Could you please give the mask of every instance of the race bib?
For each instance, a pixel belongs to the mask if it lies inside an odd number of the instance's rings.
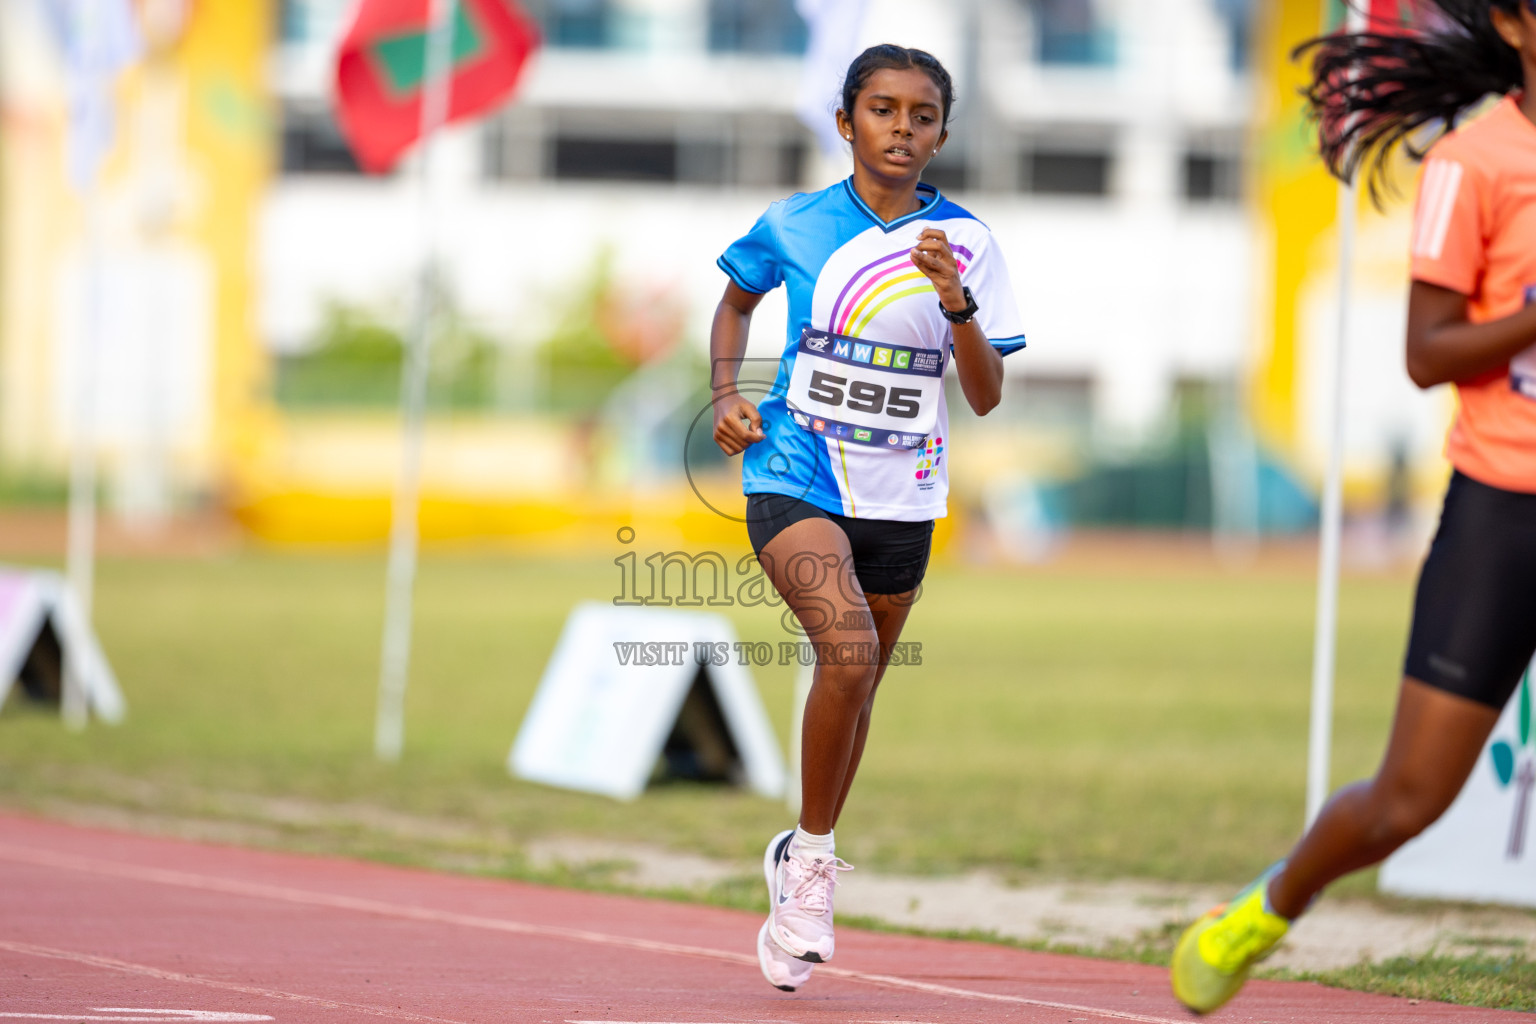
[[[843,441],[883,448],[909,449],[922,447],[936,426],[943,393],[944,354],[942,350],[906,348],[806,329],[800,339],[787,397],[788,407],[796,423],[805,430]]]
[[[1516,356],[1511,362],[1510,367],[1511,387],[1526,398],[1536,400],[1536,346],[1532,346]],[[1525,288],[1525,298],[1527,307],[1536,304],[1536,284]]]

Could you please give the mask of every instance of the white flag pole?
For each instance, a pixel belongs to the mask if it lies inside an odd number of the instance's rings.
[[[93,179],[84,198],[86,246],[83,273],[84,306],[82,327],[75,352],[74,407],[67,523],[66,577],[86,626],[92,621],[93,605],[97,475],[96,426],[97,373],[102,325],[102,237],[100,188]],[[61,717],[67,729],[84,729],[88,718],[86,683],[76,651],[67,650],[64,659],[61,684]]]
[[[796,114],[817,139],[819,160],[824,164],[836,165],[839,178],[847,172],[842,169],[847,145],[838,133],[832,111],[839,105],[837,94],[849,64],[858,53],[868,0],[795,0],[795,9],[808,26],[809,38],[796,99]]]
[[[416,307],[402,369],[403,445],[401,469],[394,498],[386,586],[386,602],[376,723],[375,753],[383,761],[398,761],[403,749],[405,695],[408,679],[413,613],[413,591],[417,565],[419,484],[436,272],[436,186],[433,163],[436,131],[447,121],[451,95],[451,45],[457,0],[429,0],[429,28],[426,46],[420,128],[421,142],[418,172],[419,222],[419,274]]]
[[[104,218],[99,167],[111,143],[111,89],[117,74],[137,57],[140,49],[131,9],[125,4],[79,3],[55,8],[70,76],[71,107],[69,175],[82,197],[84,217],[83,318],[75,349],[66,553],[66,576],[84,625],[89,628],[93,609],[97,475],[97,402],[104,319]],[[76,652],[66,653],[61,682],[61,716],[68,729],[85,727],[89,711],[85,670]]]
[[[1345,436],[1346,355],[1357,223],[1358,185],[1355,181],[1339,184],[1338,198],[1339,262],[1338,302],[1329,410],[1328,459],[1321,506],[1320,545],[1310,719],[1306,809],[1306,826],[1310,826],[1322,809],[1329,792],[1336,656],[1337,617],[1343,506],[1343,467]],[[1369,27],[1368,0],[1346,0],[1345,32],[1358,33]],[[1325,26],[1331,0],[1325,0]]]

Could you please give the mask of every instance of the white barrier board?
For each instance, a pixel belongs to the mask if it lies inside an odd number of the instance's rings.
[[[45,626],[51,625],[67,668],[77,679],[88,710],[107,722],[119,722],[125,714],[125,702],[110,666],[62,576],[52,572],[0,566],[0,706],[6,701]]]
[[[785,773],[781,752],[750,674],[735,656],[736,633],[729,620],[717,615],[657,608],[639,608],[590,603],[577,606],[568,620],[511,750],[507,767],[514,775],[528,780],[630,800],[643,792],[700,672],[705,675],[748,786],[761,795],[777,798],[784,793]],[[729,654],[701,664],[698,653]]]
[[[1532,673],[1528,672],[1503,712],[1462,792],[1441,819],[1383,863],[1379,878],[1381,891],[1402,895],[1536,907],[1536,772],[1536,724],[1533,720]]]

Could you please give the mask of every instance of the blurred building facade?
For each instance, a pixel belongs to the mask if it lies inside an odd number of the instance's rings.
[[[1037,482],[1086,482],[1071,494],[1079,521],[1210,526],[1225,500],[1257,527],[1263,461],[1288,478],[1292,525],[1306,521],[1306,482],[1322,460],[1326,377],[1314,355],[1328,338],[1331,196],[1310,167],[1308,235],[1282,238],[1300,199],[1270,202],[1274,157],[1308,159],[1284,53],[1298,27],[1317,19],[1312,0],[870,0],[859,46],[887,40],[932,50],[953,71],[960,96],[949,143],[927,177],[990,224],[1007,255],[1030,334],[1029,350],[1010,359],[1005,403],[984,421],[955,417],[968,455],[952,468],[958,505],[1008,520],[1052,504]],[[444,520],[444,535],[506,532],[563,521],[574,498],[609,485],[624,493],[612,516],[680,481],[697,446],[689,440],[710,318],[725,282],[713,259],[777,197],[830,184],[849,173],[847,154],[822,154],[795,112],[807,32],[791,0],[524,0],[547,38],[511,107],[440,137],[435,221],[455,338],[443,358],[482,377],[439,404],[428,443],[425,528]],[[244,332],[220,328],[197,351],[248,349],[274,368],[272,374],[207,357],[209,419],[259,391],[267,404],[182,475],[182,489],[219,490],[259,532],[289,540],[383,536],[399,441],[389,401],[418,271],[420,215],[414,157],[381,179],[359,175],[331,117],[331,59],[350,0],[275,0],[257,5],[242,48],[261,52],[263,151],[270,179],[222,214],[251,228],[245,267],[219,266],[250,289]],[[1352,467],[1365,479],[1390,464],[1434,465],[1445,403],[1414,394],[1401,368],[1402,217],[1372,221],[1364,250],[1373,267],[1350,430]],[[381,400],[327,405],[324,372],[301,364],[323,346],[363,352],[389,333],[397,362],[376,365],[377,389],[353,374],[343,386]],[[9,396],[0,436],[7,458],[58,463],[64,432],[21,426]],[[552,369],[546,354],[598,335],[621,356],[613,366]],[[773,360],[783,345],[785,307],[775,295],[756,314],[750,356]],[[550,396],[595,378],[609,372],[602,408],[571,411]],[[1275,311],[1295,306],[1302,336],[1274,336]],[[1307,271],[1272,296],[1276,266],[1288,260]],[[0,352],[14,364],[26,347],[12,322]],[[838,106],[836,80],[824,83],[826,117]],[[1118,467],[1156,448],[1151,467]],[[28,387],[8,371],[0,389]],[[1119,518],[1119,508],[1163,509]]]
[[[1031,333],[1031,349],[1011,362],[1005,404],[983,425],[956,425],[980,435],[972,450],[987,454],[955,468],[957,485],[979,503],[996,483],[1073,475],[1094,446],[1129,451],[1168,431],[1180,395],[1235,391],[1252,353],[1253,233],[1244,200],[1244,160],[1254,103],[1248,4],[1239,0],[871,0],[859,45],[893,41],[934,51],[954,73],[960,98],[949,144],[927,177],[987,221],[1006,251]],[[488,121],[444,138],[443,236],[457,303],[514,347],[532,344],[551,331],[560,303],[601,257],[632,291],[673,296],[686,311],[685,340],[700,353],[724,282],[713,259],[777,197],[830,184],[849,173],[846,154],[822,155],[795,112],[807,32],[789,0],[544,0],[530,5],[548,40],[515,104]],[[329,301],[380,306],[409,289],[412,169],[384,181],[358,178],[329,117],[329,57],[347,5],[336,0],[286,0],[273,82],[284,116],[282,173],[263,212],[263,328],[277,350],[301,350]],[[772,360],[783,345],[785,306],[775,295],[756,314],[751,355]],[[833,117],[840,81],[824,82],[826,117]]]
[[[272,168],[266,58],[270,45],[268,9],[259,4],[194,5],[167,0],[138,3],[137,60],[104,91],[112,144],[92,183],[72,182],[66,155],[81,142],[82,81],[70,77],[60,39],[37,2],[0,3],[0,478],[62,479],[71,445],[85,435],[102,455],[113,503],[127,519],[163,519],[177,496],[202,498],[217,492],[231,467],[251,458],[266,431],[265,358],[256,327],[258,281],[250,272],[261,206]]]
[[[871,0],[863,43],[888,40],[930,48],[954,71],[961,98],[950,144],[927,177],[990,223],[1005,246],[1032,331],[1032,349],[1018,362],[1020,387],[1036,382],[1043,398],[1014,406],[1136,436],[1160,418],[1181,379],[1235,377],[1246,355],[1252,272],[1251,234],[1242,202],[1244,153],[1253,104],[1246,3],[1235,0]],[[844,177],[847,160],[822,157],[793,112],[806,33],[791,0],[542,0],[534,5],[548,40],[516,104],[482,125],[452,133],[445,224],[452,279],[467,310],[504,331],[537,333],[549,290],[578,279],[603,248],[626,276],[677,288],[687,297],[689,335],[700,345],[724,282],[712,260],[771,200]],[[274,78],[284,117],[282,172],[263,214],[263,328],[278,348],[302,346],[328,296],[376,303],[398,292],[410,275],[409,227],[409,171],[382,182],[357,178],[329,116],[329,55],[347,5],[341,0],[286,0]],[[755,339],[767,353],[781,341],[782,321],[761,315]],[[836,82],[827,82],[827,117],[837,105]]]

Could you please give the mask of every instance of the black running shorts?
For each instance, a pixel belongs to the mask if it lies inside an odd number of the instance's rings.
[[[1536,495],[1495,488],[1456,472],[1447,491],[1441,521],[1419,579],[1405,675],[1442,690],[1502,710],[1536,652]]]
[[[765,546],[791,524],[810,518],[826,519],[838,525],[847,536],[859,585],[865,593],[880,595],[904,594],[916,589],[922,583],[930,555],[934,520],[911,522],[852,518],[829,512],[798,498],[776,494],[748,494],[746,515],[749,538],[755,553],[760,557]]]

